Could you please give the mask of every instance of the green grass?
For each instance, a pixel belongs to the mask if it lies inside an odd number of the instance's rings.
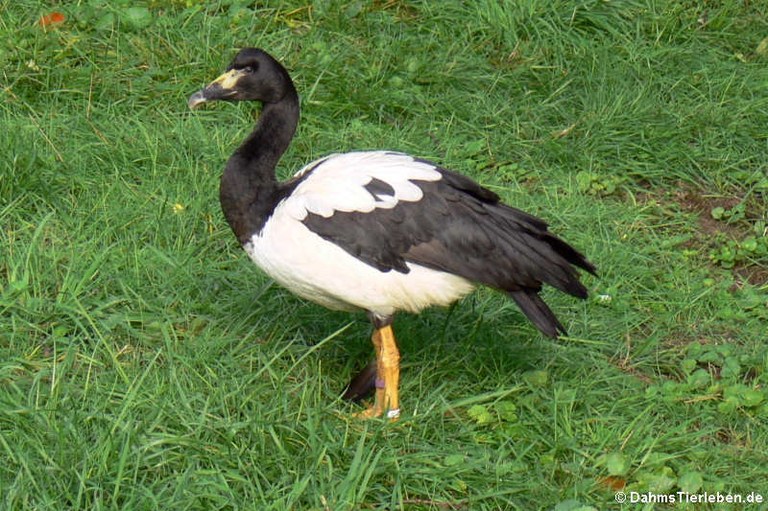
[[[0,2],[1,63],[0,284],[0,508],[9,510],[116,509],[230,510],[487,509],[723,509],[716,505],[617,505],[614,490],[649,492],[768,493],[768,327],[768,10],[762,2],[588,1],[368,2],[111,2]],[[591,256],[601,275],[584,278],[592,297],[583,303],[549,290],[545,296],[572,335],[555,342],[544,338],[500,295],[483,289],[450,309],[397,318],[403,362],[403,418],[396,424],[351,419],[354,407],[337,399],[349,376],[372,357],[364,317],[333,313],[296,299],[263,276],[241,252],[218,210],[217,185],[223,162],[254,121],[252,105],[222,105],[191,114],[185,99],[221,71],[238,47],[265,47],[291,69],[303,98],[303,123],[278,172],[284,178],[310,160],[335,151],[377,147],[409,151],[471,175],[513,204],[548,219],[555,231]],[[36,21],[56,8],[68,17],[60,27],[43,30]]]

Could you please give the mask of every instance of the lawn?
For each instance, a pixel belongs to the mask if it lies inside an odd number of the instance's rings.
[[[385,510],[449,510],[768,509],[768,4],[756,1],[591,0],[279,2],[171,0],[57,3],[4,0],[0,2],[0,148],[0,510]],[[264,47],[291,70],[302,98],[302,123],[277,172],[284,179],[305,163],[331,152],[381,148],[410,152],[471,176],[514,205],[548,220],[553,230],[590,256],[600,275],[583,277],[591,296],[582,302],[549,289],[544,296],[571,334],[554,342],[538,333],[508,299],[482,288],[453,307],[398,317],[395,326],[403,355],[402,418],[394,423],[354,419],[358,407],[338,399],[349,377],[373,357],[365,316],[331,312],[293,297],[259,272],[236,243],[218,208],[218,180],[224,162],[253,124],[257,106],[218,104],[190,113],[186,98],[220,73],[239,47]],[[630,503],[629,497],[678,493],[762,496],[763,504]],[[629,498],[623,506],[614,499],[620,490]]]

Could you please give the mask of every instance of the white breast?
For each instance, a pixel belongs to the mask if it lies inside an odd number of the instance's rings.
[[[432,305],[447,305],[472,291],[473,285],[467,280],[457,276],[409,263],[410,272],[406,274],[394,270],[383,272],[355,258],[339,247],[315,234],[282,210],[275,213],[260,234],[254,236],[244,247],[252,260],[276,281],[297,295],[329,308],[342,310],[363,309],[389,316],[397,310],[415,312]]]

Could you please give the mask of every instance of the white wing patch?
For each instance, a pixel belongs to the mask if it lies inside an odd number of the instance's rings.
[[[332,155],[309,164],[295,175],[300,176],[311,170],[311,174],[303,180],[281,205],[290,216],[302,222],[310,212],[328,218],[337,211],[346,212],[370,212],[377,208],[392,209],[399,201],[414,202],[419,201],[423,196],[423,192],[414,181],[437,181],[442,178],[440,172],[431,164],[418,161],[405,154],[381,151],[355,152]],[[381,194],[373,195],[364,187],[375,179],[385,183],[395,191],[393,195]]]

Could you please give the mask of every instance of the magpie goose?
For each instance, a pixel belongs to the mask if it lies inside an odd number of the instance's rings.
[[[250,258],[270,277],[299,296],[331,309],[365,311],[373,324],[372,340],[377,361],[356,380],[359,388],[369,379],[375,388],[374,403],[361,416],[398,418],[400,411],[398,391],[400,357],[391,325],[396,311],[416,312],[433,305],[449,305],[481,284],[505,292],[541,332],[555,338],[566,330],[539,295],[543,282],[575,297],[584,298],[588,295],[575,267],[594,273],[596,268],[578,251],[548,231],[546,222],[501,202],[499,196],[470,179],[426,160],[393,151],[365,151],[333,154],[306,165],[290,181],[277,181],[274,168],[292,140],[299,118],[299,98],[289,74],[279,62],[263,50],[248,47],[238,52],[224,74],[189,98],[190,109],[213,100],[261,102],[263,106],[256,126],[227,161],[220,183],[220,200],[225,218]],[[350,388],[347,397],[363,392],[358,388]]]

